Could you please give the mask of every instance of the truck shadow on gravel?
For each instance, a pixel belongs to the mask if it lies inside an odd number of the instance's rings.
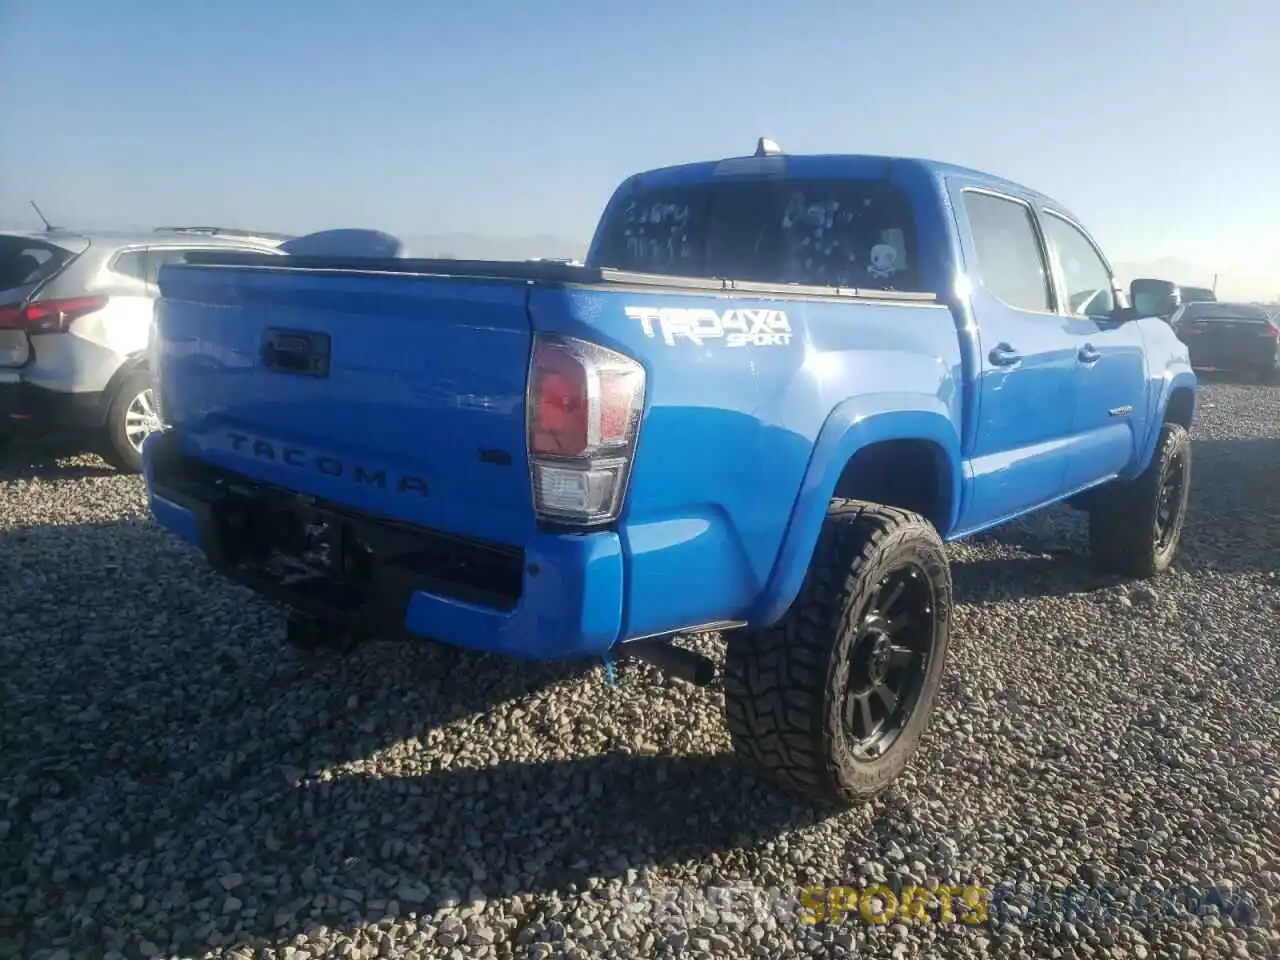
[[[256,917],[242,914],[235,940],[242,944],[291,937],[322,925],[345,930],[416,911],[425,923],[439,910],[523,894],[525,907],[519,925],[543,929],[557,917],[549,902],[590,890],[600,880],[621,879],[628,888],[644,885],[643,871],[719,859],[723,874],[683,878],[679,884],[724,885],[732,875],[751,872],[753,846],[820,819],[813,811],[774,790],[763,789],[728,755],[674,756],[607,753],[602,755],[526,762],[506,760],[481,768],[452,768],[401,778],[365,774],[307,785],[275,798],[268,823],[259,812],[256,823],[232,816],[223,822],[238,832],[237,844],[257,852],[225,865],[257,881],[236,894],[245,905],[258,901]],[[216,910],[222,898],[216,880],[208,873],[190,881],[194,898],[216,891],[211,906]],[[779,875],[762,881],[792,887],[796,877]],[[273,836],[283,831],[288,838],[272,853]]]
[[[219,947],[283,943],[322,924],[336,930],[509,893],[570,895],[590,881],[718,853],[728,873],[750,867],[750,846],[822,816],[779,791],[765,790],[728,755],[702,755],[685,732],[689,709],[719,694],[674,683],[638,686],[648,667],[624,662],[621,688],[606,687],[597,664],[529,664],[426,644],[372,642],[349,656],[301,660],[284,650],[278,611],[208,573],[200,558],[147,520],[0,530],[0,673],[5,706],[0,712],[0,956],[54,947],[139,956],[150,946],[188,956]],[[666,727],[651,726],[665,701]]]
[[[1280,570],[1280,438],[1250,438],[1230,440],[1195,440],[1190,508],[1175,566],[1175,570],[1232,574],[1265,573]],[[1044,596],[1063,596],[1108,588],[1128,581],[1096,569],[1089,555],[1087,518],[1083,512],[1063,505],[982,534],[952,548],[955,589],[960,603],[979,603]],[[983,547],[984,557],[972,557],[978,547]]]
[[[502,941],[523,927],[555,935],[554,898],[575,896],[603,877],[643,885],[646,867],[666,868],[688,885],[753,874],[753,883],[794,888],[801,874],[759,875],[755,846],[830,815],[755,780],[729,753],[706,754],[684,735],[690,711],[718,702],[719,692],[658,684],[636,695],[604,687],[596,664],[534,665],[424,644],[371,643],[350,657],[300,662],[282,650],[279,611],[214,577],[198,556],[147,521],[0,530],[0,666],[6,703],[0,714],[0,768],[6,773],[0,854],[0,955],[15,955],[54,944],[138,955],[142,942],[190,956],[211,949],[286,943],[319,927],[346,930],[416,913],[421,927],[441,908],[528,894],[511,930],[492,917],[479,925]],[[1181,567],[1243,573],[1275,569],[1280,440],[1199,441],[1192,510]],[[983,561],[956,547],[957,599],[962,603],[1090,589],[1097,583],[1084,557],[1043,555],[1079,545],[1082,527],[1056,514],[983,537],[1009,557]],[[889,833],[895,801],[892,794],[845,816],[859,834]],[[623,666],[627,684],[647,668]],[[697,857],[698,875],[680,872]],[[444,952],[444,939],[422,948]]]
[[[0,954],[18,956],[53,945],[145,955],[148,945],[189,957],[213,948],[283,943],[320,926],[349,930],[416,911],[427,923],[435,909],[513,894],[569,896],[599,879],[718,852],[727,870],[749,866],[750,853],[724,854],[818,819],[816,813],[748,777],[731,757],[639,753],[615,731],[603,742],[589,739],[596,710],[618,709],[593,666],[524,664],[428,645],[371,643],[350,657],[299,665],[267,640],[242,636],[185,604],[222,603],[207,583],[174,597],[173,622],[158,629],[153,616],[136,617],[132,632],[100,613],[114,571],[85,562],[75,572],[90,593],[79,612],[48,616],[1,593],[7,626],[56,636],[64,648],[57,658],[8,633],[0,641],[0,665],[23,689],[10,697],[0,725],[0,763],[8,780],[0,876]],[[6,557],[58,533],[100,540],[106,557],[139,532],[107,531],[103,526],[2,538]],[[531,900],[522,924],[537,923],[537,905]]]

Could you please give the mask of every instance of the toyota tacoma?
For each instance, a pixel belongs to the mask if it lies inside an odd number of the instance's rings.
[[[711,661],[669,641],[696,631],[725,632],[724,712],[737,752],[774,781],[820,801],[846,806],[881,790],[904,768],[926,728],[939,688],[952,629],[953,591],[945,544],[1063,501],[1087,511],[1095,561],[1121,576],[1152,578],[1173,562],[1187,509],[1196,382],[1185,347],[1158,316],[1177,296],[1174,284],[1144,288],[1145,311],[1127,305],[1100,246],[1063,204],[1017,183],[943,162],[865,155],[789,155],[764,139],[753,154],[646,171],[627,178],[607,203],[583,263],[415,260],[332,243],[322,255],[200,251],[162,269],[150,354],[162,425],[145,443],[143,460],[151,510],[161,525],[204,552],[213,568],[282,604],[294,644],[397,634],[527,659],[640,658],[696,683],[716,676]]]

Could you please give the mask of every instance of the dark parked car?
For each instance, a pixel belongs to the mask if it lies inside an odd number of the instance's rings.
[[[1184,286],[1180,285],[1181,301],[1187,304],[1194,302],[1217,302],[1216,295],[1212,289],[1200,287]]]
[[[1254,305],[1217,302],[1194,302],[1185,304],[1174,313],[1170,321],[1180,339],[1187,344],[1193,367],[1255,373],[1266,383],[1280,379],[1280,322],[1272,318],[1267,311]]]

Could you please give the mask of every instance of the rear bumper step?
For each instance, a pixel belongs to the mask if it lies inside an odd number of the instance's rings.
[[[153,434],[144,448],[144,471],[153,515],[162,526],[202,550],[213,569],[259,594],[306,615],[331,620],[353,630],[387,636],[419,636],[482,651],[544,659],[604,655],[616,640],[621,626],[622,558],[617,536],[610,533],[573,536],[543,535],[526,548],[488,543],[371,516],[254,481],[186,457],[176,449],[173,433]]]

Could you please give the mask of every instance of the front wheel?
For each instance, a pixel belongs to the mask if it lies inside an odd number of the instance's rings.
[[[136,370],[126,376],[117,391],[108,410],[102,455],[110,464],[123,472],[135,473],[141,470],[142,445],[147,436],[159,429],[160,423],[150,376],[146,370]]]
[[[1099,491],[1100,497],[1091,508],[1089,529],[1091,552],[1101,566],[1121,575],[1144,579],[1156,576],[1170,567],[1177,552],[1188,509],[1192,461],[1190,433],[1178,423],[1164,423],[1152,460],[1144,472],[1136,478]]]
[[[865,502],[833,501],[801,591],[785,616],[770,629],[729,634],[724,682],[726,720],[737,752],[767,777],[796,792],[835,806],[848,806],[882,791],[902,772],[926,728],[939,689],[949,639],[952,608],[952,579],[942,541],[927,519],[906,511]]]

